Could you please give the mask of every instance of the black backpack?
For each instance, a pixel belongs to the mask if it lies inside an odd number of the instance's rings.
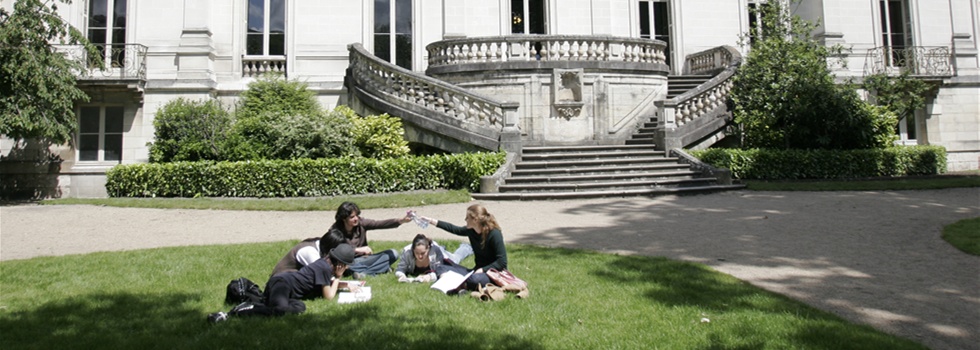
[[[259,286],[250,280],[244,277],[240,277],[231,281],[227,286],[225,304],[238,304],[244,302],[261,303],[263,299],[263,295]]]

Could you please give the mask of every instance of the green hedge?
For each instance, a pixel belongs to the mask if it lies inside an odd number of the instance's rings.
[[[720,148],[692,151],[688,153],[713,166],[731,170],[733,177],[741,179],[776,180],[809,179],[838,179],[939,174],[946,171],[946,149],[939,146],[898,146],[881,149],[844,150],[785,150],[763,149],[724,149]]]
[[[504,162],[504,152],[494,153],[476,153],[409,157],[381,160],[366,158],[343,158],[222,162],[209,161],[119,165],[107,172],[106,189],[111,197],[285,197],[328,196],[436,189],[466,189],[474,193],[479,189],[479,177],[492,174]]]

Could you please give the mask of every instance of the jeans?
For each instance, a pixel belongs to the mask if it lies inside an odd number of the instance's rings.
[[[366,275],[374,275],[388,273],[391,269],[391,265],[398,259],[397,252],[393,249],[391,249],[367,256],[362,256],[355,258],[353,264],[350,265],[348,270]]]

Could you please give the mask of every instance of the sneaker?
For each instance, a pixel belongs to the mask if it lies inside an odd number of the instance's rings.
[[[366,276],[366,275],[360,272],[353,272],[352,277],[356,280],[363,280]]]
[[[229,314],[236,315],[244,311],[250,310],[254,308],[255,306],[253,303],[249,302],[244,302],[232,308],[229,312]]]
[[[207,318],[210,323],[217,323],[225,321],[229,320],[228,319],[228,314],[224,312],[218,312],[210,314],[209,314]]]

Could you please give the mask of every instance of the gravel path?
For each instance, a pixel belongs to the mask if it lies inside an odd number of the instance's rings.
[[[708,195],[563,201],[483,202],[498,219],[508,242],[592,249],[611,253],[659,256],[702,263],[763,288],[774,291],[851,320],[921,342],[934,349],[980,349],[980,258],[960,252],[940,238],[942,227],[962,219],[980,216],[980,188],[919,191],[852,192],[769,192],[735,191]],[[13,205],[0,207],[0,260],[26,259],[30,257],[188,245],[201,245],[289,240],[321,235],[332,220],[333,212],[265,212],[139,209],[86,206]],[[415,208],[422,214],[462,225],[466,203]],[[408,241],[421,230],[410,223],[397,229],[370,232],[370,239]],[[405,213],[403,209],[366,209],[362,215],[371,218],[397,217]],[[456,238],[432,228],[423,231],[436,239]]]

